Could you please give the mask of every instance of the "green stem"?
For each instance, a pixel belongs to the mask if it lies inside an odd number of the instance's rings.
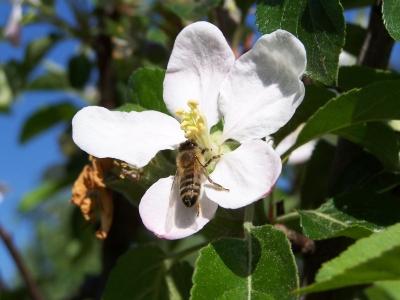
[[[170,255],[171,262],[172,264],[178,261],[182,258],[208,245],[209,244],[208,240],[207,242],[199,244],[189,248],[177,253]]]
[[[274,218],[276,219],[271,220],[271,222],[272,224],[283,223],[290,221],[295,220],[300,218],[300,216],[297,211],[295,211],[290,213]]]
[[[251,232],[250,232],[253,227],[253,223],[254,209],[255,203],[252,203],[245,208],[244,225],[244,230],[245,238],[246,240],[250,238],[251,234]]]

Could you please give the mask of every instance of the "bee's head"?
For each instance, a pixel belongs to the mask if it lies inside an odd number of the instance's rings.
[[[182,142],[179,146],[178,150],[181,151],[194,149],[199,147],[198,146],[197,143],[192,140],[189,139],[184,142]]]

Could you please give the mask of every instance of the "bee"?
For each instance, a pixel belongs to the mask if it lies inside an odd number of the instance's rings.
[[[215,182],[209,177],[206,167],[214,160],[217,159],[222,155],[218,155],[211,157],[206,163],[203,154],[209,149],[200,149],[197,144],[197,143],[192,140],[187,140],[179,145],[177,159],[176,158],[177,168],[172,188],[174,189],[175,184],[179,184],[179,188],[180,198],[184,205],[188,207],[196,206],[197,216],[199,216],[200,211],[200,207],[198,200],[201,190],[201,184],[204,175],[210,183],[222,190],[230,191]]]

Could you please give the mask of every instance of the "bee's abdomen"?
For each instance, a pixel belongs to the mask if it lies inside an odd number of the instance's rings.
[[[182,201],[187,207],[191,207],[197,203],[199,197],[200,191],[200,175],[196,174],[194,174],[194,169],[190,168],[185,170],[180,182],[180,196]]]

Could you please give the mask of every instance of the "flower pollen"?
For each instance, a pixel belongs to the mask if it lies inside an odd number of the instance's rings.
[[[195,100],[189,100],[187,103],[190,109],[188,112],[183,109],[179,109],[175,111],[176,115],[181,118],[181,128],[185,133],[185,138],[195,141],[201,149],[209,149],[214,155],[218,147],[211,141],[210,136],[208,130],[207,121],[205,116],[203,112],[199,111],[198,106],[199,106],[199,102]]]

